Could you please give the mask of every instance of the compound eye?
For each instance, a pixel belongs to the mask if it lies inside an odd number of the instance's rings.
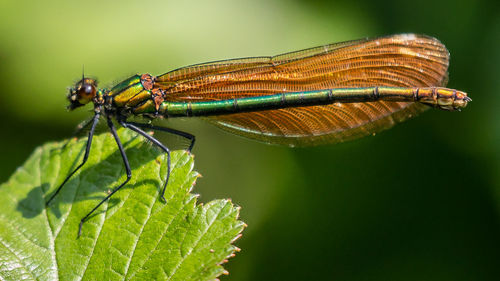
[[[80,98],[87,99],[91,98],[90,99],[94,97],[96,92],[96,89],[94,85],[87,83],[83,83],[79,89],[78,91],[78,95]]]

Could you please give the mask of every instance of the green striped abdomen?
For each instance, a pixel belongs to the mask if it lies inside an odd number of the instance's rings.
[[[434,87],[424,88],[373,87],[366,88],[341,88],[302,92],[286,93],[263,96],[240,98],[214,101],[192,102],[170,102],[166,101],[161,104],[158,109],[158,113],[166,117],[199,116],[208,116],[246,112],[278,109],[282,108],[321,105],[336,103],[370,102],[379,100],[390,101],[413,102],[419,102],[446,110],[455,110],[465,107],[469,99],[465,93],[451,89]],[[152,102],[151,105],[142,107],[140,111],[137,110],[133,113],[140,114],[155,113],[156,109]]]

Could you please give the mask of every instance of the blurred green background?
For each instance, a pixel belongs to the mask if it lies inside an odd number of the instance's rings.
[[[99,79],[101,86],[109,86],[136,73],[160,74],[184,65],[227,58],[276,54],[339,41],[407,32],[422,33],[439,38],[448,48],[451,54],[449,87],[467,91],[474,101],[462,112],[447,112],[432,110],[376,136],[333,146],[293,149],[256,143],[223,132],[199,120],[167,120],[161,124],[182,129],[197,135],[196,168],[203,176],[194,189],[204,201],[229,197],[242,208],[241,217],[249,226],[237,244],[243,250],[226,265],[231,275],[223,280],[500,280],[500,126],[498,93],[500,88],[500,8],[497,1],[370,1],[276,1],[264,0],[242,1],[4,1],[0,2],[0,144],[1,154],[0,179],[2,183],[41,143],[68,138],[77,124],[90,116],[89,108],[69,113],[65,110],[67,88],[79,79],[84,64],[86,73]]]

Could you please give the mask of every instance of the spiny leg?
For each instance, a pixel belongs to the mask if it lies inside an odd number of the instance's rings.
[[[163,127],[150,125],[150,124],[137,123],[133,122],[127,122],[127,124],[131,124],[137,127],[165,132],[181,136],[191,141],[190,145],[187,152],[191,152],[193,147],[194,147],[195,141],[195,136],[189,133],[177,130],[170,128]]]
[[[88,159],[89,154],[92,142],[94,132],[100,116],[100,113],[95,113],[95,114],[92,120],[92,126],[89,132],[85,153],[83,159],[83,160],[80,165],[71,172],[65,179],[62,183],[56,190],[55,192],[49,199],[46,203],[46,206],[50,205],[49,204],[55,197],[70,178],[85,164]]]
[[[131,123],[120,121],[120,123],[123,127],[128,128],[136,132],[155,144],[156,145],[162,149],[167,155],[167,170],[168,168],[167,174],[162,192],[161,193],[161,199],[165,202],[167,201],[166,200],[164,196],[166,189],[167,184],[169,180],[170,175],[171,163],[171,159],[170,150],[159,141],[136,126],[137,123]],[[154,128],[156,127],[152,126],[150,127]],[[194,140],[193,138],[193,142],[194,144]]]
[[[79,228],[78,235],[79,236],[81,235],[81,231],[83,224],[93,212],[97,209],[106,201],[116,192],[120,189],[130,180],[132,175],[130,166],[122,144],[118,136],[115,128],[110,116],[107,116],[107,123],[113,136],[114,137],[119,149],[121,155],[123,160],[127,175],[127,179],[118,186],[99,203],[84,217],[81,220]]]

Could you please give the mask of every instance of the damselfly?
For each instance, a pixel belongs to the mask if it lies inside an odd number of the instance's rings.
[[[64,180],[49,199],[47,205],[51,202],[71,176],[83,166],[88,158],[95,129],[101,117],[105,119],[110,130],[116,141],[126,169],[127,179],[115,188],[80,221],[79,235],[83,224],[96,209],[129,181],[132,175],[129,162],[116,132],[114,121],[124,127],[136,132],[164,151],[167,156],[167,170],[161,196],[163,200],[170,173],[170,149],[143,130],[157,130],[181,136],[190,141],[189,152],[193,147],[196,137],[189,133],[145,123],[128,122],[130,116],[140,116],[148,119],[182,117],[203,117],[218,126],[233,133],[268,143],[295,146],[330,144],[353,139],[378,132],[419,113],[430,106],[446,110],[461,110],[470,100],[464,92],[446,88],[449,52],[437,39],[421,35],[402,34],[372,39],[364,39],[332,44],[271,57],[257,57],[210,62],[183,67],[159,76],[145,74],[132,76],[108,90],[97,88],[96,80],[84,77],[69,91],[69,111],[92,102],[94,106],[94,116],[86,125],[90,127],[83,161]]]

